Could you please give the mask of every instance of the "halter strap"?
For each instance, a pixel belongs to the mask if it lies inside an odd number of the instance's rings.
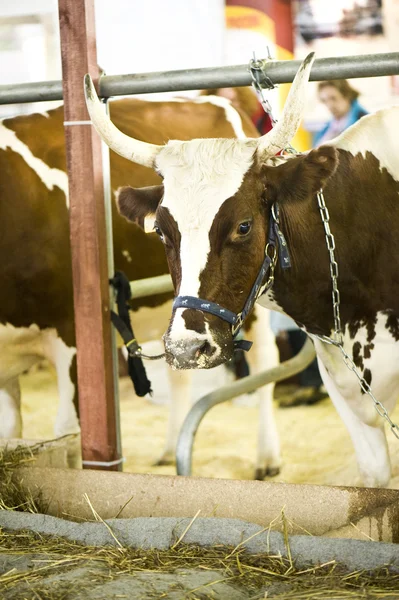
[[[290,267],[291,263],[287,245],[285,238],[279,227],[279,212],[278,205],[274,204],[271,209],[269,224],[268,240],[265,249],[265,256],[258,274],[242,310],[237,314],[215,302],[192,296],[179,296],[175,298],[173,306],[173,312],[179,308],[192,309],[211,314],[220,318],[230,324],[235,347],[245,350],[249,350],[253,343],[245,340],[235,340],[245,321],[260,295],[267,291],[272,287],[274,280],[274,269],[276,265],[278,256],[282,268],[286,269]],[[267,281],[263,283],[268,273],[270,273]],[[269,254],[270,248],[273,253]]]

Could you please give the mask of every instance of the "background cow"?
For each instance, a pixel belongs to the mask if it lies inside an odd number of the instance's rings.
[[[55,425],[56,436],[80,431],[75,408],[76,402],[75,343],[68,213],[68,193],[63,126],[63,107],[44,113],[4,120],[0,125],[0,253],[3,258],[0,265],[0,424],[0,437],[22,437],[19,383],[19,375],[42,359],[48,359],[58,372],[59,408]],[[255,128],[244,114],[239,114],[224,98],[199,98],[195,101],[181,100],[162,102],[151,102],[129,99],[110,102],[112,118],[121,130],[131,136],[162,144],[172,137],[187,140],[197,136],[244,137],[257,135]],[[140,227],[130,224],[117,213],[113,205],[113,228],[115,268],[122,271],[132,280],[164,274],[168,269],[162,244],[155,233],[146,234]],[[191,394],[191,374],[169,370],[173,392],[167,440],[161,464],[173,460],[177,435],[187,410]],[[262,420],[257,471],[259,478],[267,472],[277,472],[279,465],[279,447],[271,409],[272,385],[263,391]],[[111,151],[111,182],[113,191],[124,185],[145,186],[160,183],[160,177],[146,167],[133,164]],[[141,331],[140,312],[134,319],[135,333],[140,341],[162,337],[168,320],[153,318],[151,331]],[[164,294],[133,301],[133,307],[161,307],[173,294]],[[261,318],[260,326],[265,328],[265,336],[270,335],[267,320]],[[265,369],[265,357],[254,352],[256,358]]]
[[[314,338],[321,372],[328,391],[352,438],[364,483],[368,486],[386,486],[390,479],[390,466],[383,420],[376,411],[371,398],[365,395],[357,379],[344,363],[339,348],[318,340],[317,335],[331,336],[334,329],[329,255],[317,200],[317,192],[323,188],[336,244],[336,256],[340,269],[338,282],[341,295],[341,319],[344,349],[389,412],[393,409],[399,390],[399,288],[399,256],[397,236],[399,225],[399,143],[398,139],[399,107],[394,107],[363,118],[334,141],[302,156],[275,159],[276,153],[287,146],[298,128],[304,107],[305,93],[314,55],[310,54],[304,61],[297,74],[279,124],[266,135],[254,140],[195,140],[188,142],[171,141],[162,147],[122,138],[115,127],[107,141],[116,151],[148,166],[154,166],[163,177],[163,189],[144,201],[142,190],[126,190],[120,198],[119,209],[128,218],[155,211],[157,230],[165,246],[177,293],[186,299],[203,299],[199,308],[179,306],[173,313],[164,344],[169,362],[177,368],[212,367],[229,359],[233,351],[232,329],[226,320],[208,313],[207,307],[214,303],[237,314],[241,311],[261,268],[270,237],[269,222],[276,223],[276,208],[280,208],[280,226],[290,251],[292,266],[287,270],[278,260],[272,289],[259,296],[260,304],[289,314]],[[92,120],[101,135],[112,126],[102,111],[91,81],[86,77],[86,96]],[[280,237],[278,244],[279,251],[285,247]]]

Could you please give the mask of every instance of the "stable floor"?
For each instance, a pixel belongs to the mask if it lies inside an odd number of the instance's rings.
[[[282,482],[333,485],[358,485],[359,481],[351,441],[331,402],[327,399],[315,405],[281,409],[276,405],[276,416],[282,444],[283,467],[280,474],[273,480]],[[193,462],[193,476],[241,479],[252,479],[256,452],[257,426],[257,408],[253,406],[238,406],[233,402],[228,402],[210,411],[200,426],[196,440]],[[170,392],[166,372],[166,366],[162,361],[145,363],[155,392],[152,400],[136,397],[130,379],[120,379],[121,419],[123,452],[126,459],[124,471],[143,473],[176,474],[173,466],[153,466],[162,453],[166,432]],[[54,437],[53,429],[58,397],[55,375],[48,369],[21,377],[24,430],[24,437],[31,439],[50,439]],[[216,369],[208,372],[196,372],[194,376],[194,394],[197,399],[224,383],[222,373]],[[399,442],[389,430],[387,435],[390,448],[393,474],[390,487],[399,489]],[[157,352],[158,348],[155,343],[148,345],[147,351]],[[393,420],[399,423],[399,406],[393,414]]]

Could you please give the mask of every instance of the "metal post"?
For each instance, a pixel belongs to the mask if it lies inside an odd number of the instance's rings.
[[[101,78],[99,95],[103,97],[160,92],[176,92],[186,90],[197,90],[210,88],[248,86],[252,81],[247,64],[242,65],[161,72],[107,76]],[[310,81],[333,80],[331,79],[388,76],[399,74],[399,52],[315,59],[310,76]],[[62,100],[62,81],[49,81],[24,84],[0,85],[0,104],[6,104],[58,100]],[[265,72],[275,84],[292,83],[301,62],[300,60],[269,61],[264,59]]]
[[[88,71],[96,81],[99,75],[97,63],[94,17],[94,0],[59,0],[59,11],[63,81],[65,132],[70,202],[70,226],[78,374],[78,382],[83,466],[91,468],[105,468],[117,471],[120,467],[121,457],[117,447],[117,419],[115,407],[112,358],[106,234],[101,150],[100,140],[90,123],[85,105],[82,82],[84,74]]]
[[[222,387],[204,396],[193,405],[184,422],[179,435],[176,451],[177,475],[190,476],[192,471],[192,455],[195,436],[200,423],[208,411],[215,406],[243,394],[252,392],[261,387],[272,382],[278,382],[298,373],[308,366],[316,356],[313,344],[308,338],[305,345],[295,357],[270,370],[246,377],[227,386]]]

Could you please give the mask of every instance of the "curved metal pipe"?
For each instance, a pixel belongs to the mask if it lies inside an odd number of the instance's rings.
[[[192,468],[192,454],[195,435],[200,423],[208,411],[215,406],[245,393],[249,393],[267,384],[280,381],[298,373],[308,366],[316,356],[312,341],[309,337],[300,352],[293,358],[272,369],[244,378],[230,385],[222,387],[204,396],[195,403],[186,417],[179,435],[176,451],[177,475],[191,476]]]

